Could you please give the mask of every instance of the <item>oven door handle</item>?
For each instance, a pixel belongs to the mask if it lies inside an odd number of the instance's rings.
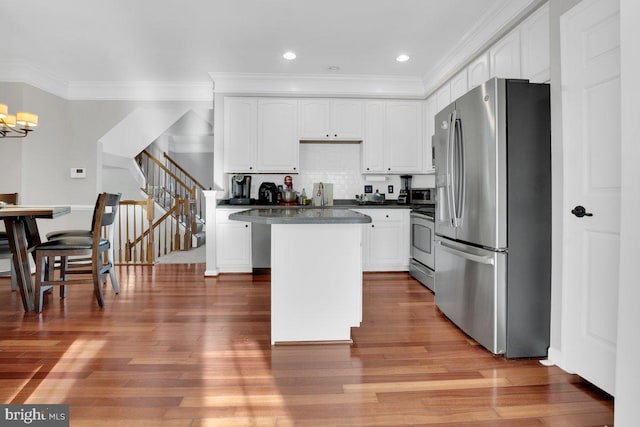
[[[454,255],[459,256],[471,261],[483,264],[490,265],[494,265],[494,261],[493,257],[489,256],[483,256],[472,254],[462,251],[457,248],[446,243],[440,240],[436,240],[435,244],[439,245],[444,250],[453,254]]]

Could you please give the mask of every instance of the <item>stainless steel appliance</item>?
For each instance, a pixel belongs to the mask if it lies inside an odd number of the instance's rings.
[[[434,274],[435,262],[434,233],[434,206],[424,207],[413,209],[410,214],[411,240],[411,256],[409,268],[410,275],[416,279],[430,290],[434,291]]]
[[[398,197],[397,202],[399,204],[410,204],[410,196],[412,176],[410,175],[403,175],[399,178],[401,178],[401,186]]]
[[[269,205],[278,204],[278,196],[279,192],[277,187],[275,183],[271,182],[263,182],[259,188],[259,196],[258,203],[263,204]]]
[[[436,192],[434,188],[415,188],[410,190],[410,196],[411,204],[420,206],[425,205],[433,207],[436,202]]]
[[[492,352],[510,357],[546,357],[549,341],[550,315],[551,222],[550,119],[549,85],[531,84],[523,80],[507,80],[494,78],[473,89],[442,110],[435,118],[436,135],[435,142],[437,203],[435,223],[436,241],[435,264],[435,302],[442,312],[465,332]]]
[[[235,205],[250,204],[251,182],[251,176],[247,175],[233,175],[231,178],[231,197],[229,201],[230,204]]]

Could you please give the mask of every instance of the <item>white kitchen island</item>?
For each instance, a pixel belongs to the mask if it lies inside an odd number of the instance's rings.
[[[299,342],[351,342],[351,328],[360,326],[362,319],[362,261],[361,256],[362,224],[372,222],[369,216],[346,209],[312,209],[299,208],[281,209],[253,209],[231,214],[228,219],[271,225],[271,344]]]

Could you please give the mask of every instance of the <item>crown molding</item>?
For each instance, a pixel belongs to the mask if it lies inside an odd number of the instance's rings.
[[[68,81],[67,82],[52,75],[39,68],[23,62],[10,61],[4,64],[0,69],[0,81],[16,83],[24,83],[65,99],[67,98]]]
[[[214,93],[229,95],[284,96],[329,96],[387,98],[400,98],[423,99],[425,94],[423,80],[419,77],[360,75],[276,74],[260,73],[223,73],[209,72],[214,84]]]
[[[138,81],[124,82],[73,81],[68,84],[68,100],[119,100],[152,101],[198,101],[213,102],[213,85],[211,81],[199,82],[164,82]]]
[[[524,19],[545,3],[548,0],[504,0],[491,8],[460,40],[448,55],[444,57],[428,72],[423,76],[425,96],[429,96],[435,92],[445,83],[490,46],[520,23]]]

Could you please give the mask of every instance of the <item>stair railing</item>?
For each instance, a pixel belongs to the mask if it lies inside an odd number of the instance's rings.
[[[168,209],[161,217],[154,221],[154,199],[149,196],[145,201],[124,200],[120,202],[120,210],[116,229],[118,233],[115,243],[117,247],[116,264],[154,264],[158,257],[180,250],[187,250],[191,248],[191,238],[189,204],[188,199],[174,198],[174,205]],[[186,228],[182,234],[176,218],[186,218]]]
[[[187,210],[180,209],[180,216],[174,217],[186,227],[189,231],[189,235],[196,232],[197,228],[196,202],[197,198],[196,185],[190,186],[150,153],[144,149],[136,158],[138,164],[146,178],[145,186],[142,191],[151,196],[164,210],[169,210],[174,204],[174,199],[187,200]]]
[[[165,152],[163,152],[163,156],[166,162],[166,167],[176,176],[190,188],[195,189],[195,200],[192,202],[196,205],[194,211],[197,219],[204,224],[206,219],[205,210],[205,200],[203,192],[207,189],[194,177],[187,171]]]

